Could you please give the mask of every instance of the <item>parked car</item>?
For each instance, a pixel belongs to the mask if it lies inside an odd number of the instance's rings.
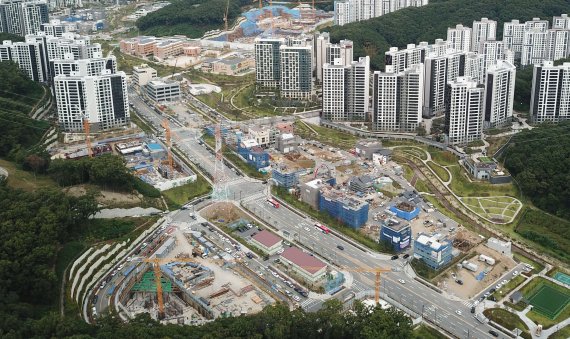
[[[397,255],[393,255],[391,258],[391,260],[395,260],[399,258],[399,256]]]
[[[398,279],[398,280],[401,284],[405,284],[405,280],[401,279]]]
[[[490,334],[495,337],[498,337],[499,335],[496,331],[492,330],[489,330],[489,334]]]
[[[406,254],[402,257],[405,259],[406,259],[411,255],[407,254]]]

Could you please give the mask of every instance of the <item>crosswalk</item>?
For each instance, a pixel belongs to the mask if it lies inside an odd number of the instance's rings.
[[[461,303],[469,308],[472,308],[470,307],[474,306],[474,304],[475,302],[471,300],[466,300],[468,301],[463,301],[465,302]]]

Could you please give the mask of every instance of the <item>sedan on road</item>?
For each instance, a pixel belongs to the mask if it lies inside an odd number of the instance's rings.
[[[398,280],[401,284],[405,284],[405,280],[401,279],[398,279]]]

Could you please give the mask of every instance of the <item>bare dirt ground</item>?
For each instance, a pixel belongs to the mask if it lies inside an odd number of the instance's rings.
[[[87,185],[78,185],[62,189],[66,193],[76,197],[82,196],[88,193],[89,190],[93,189],[97,194],[96,199],[98,203],[107,206],[119,206],[123,207],[130,206],[136,206],[140,205],[142,201],[140,196],[135,194],[131,194],[108,191],[103,190],[95,189]]]
[[[472,250],[466,258],[470,262],[478,266],[476,273],[463,268],[451,267],[436,282],[440,288],[442,288],[451,294],[467,299],[471,298],[477,294],[507,271],[513,268],[516,264],[511,258],[504,256],[482,244],[480,244]],[[483,254],[495,259],[496,263],[492,266],[486,264],[478,260],[479,254]],[[490,270],[488,274],[480,281],[475,280],[478,274],[485,269]],[[463,280],[463,285],[457,284],[452,277],[452,273],[456,274],[458,279]]]
[[[216,203],[207,207],[200,212],[201,216],[211,221],[222,224],[227,225],[234,221],[241,219],[239,218],[248,219],[248,217],[241,211],[231,203]]]

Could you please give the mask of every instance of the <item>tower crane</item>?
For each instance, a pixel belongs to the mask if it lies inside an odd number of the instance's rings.
[[[171,141],[171,130],[170,128],[168,119],[164,119],[161,125],[165,130],[165,137],[167,146],[168,162],[170,169],[172,175],[174,169],[173,166],[172,148]]]
[[[196,259],[192,258],[184,258],[186,257],[178,258],[160,258],[155,257],[151,258],[144,258],[140,261],[148,263],[152,265],[155,277],[156,289],[157,293],[158,313],[158,320],[164,319],[165,315],[164,310],[164,297],[163,293],[161,280],[162,276],[162,272],[159,265],[163,264],[177,262],[190,262],[199,263]]]
[[[86,144],[88,157],[93,157],[93,152],[90,137],[90,123],[87,115],[83,113],[82,117],[82,121],[85,133],[86,139]]]

